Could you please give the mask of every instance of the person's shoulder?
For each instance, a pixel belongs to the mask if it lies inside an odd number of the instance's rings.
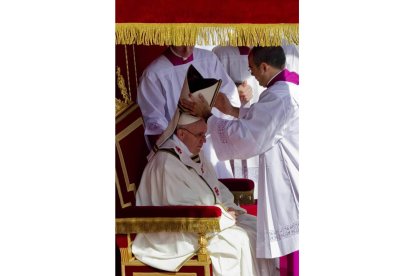
[[[148,166],[151,166],[158,167],[158,166],[162,167],[165,163],[168,156],[168,154],[162,151],[160,151],[158,150],[149,161],[148,164],[147,162]]]
[[[205,49],[198,48],[194,48],[193,51],[194,57],[197,58],[211,57],[215,57],[215,55],[212,51]]]
[[[164,172],[173,165],[177,162],[177,158],[173,155],[167,151],[163,150],[158,150],[154,155],[149,161],[147,164],[147,168],[148,167],[150,171],[155,172],[155,171],[160,172]]]
[[[238,50],[237,47],[229,46],[217,46],[212,49],[212,51],[218,56],[230,55],[234,55],[238,54]]]
[[[273,85],[265,90],[267,93],[262,92],[263,96],[261,100],[263,102],[271,102],[275,101],[275,102],[279,101],[284,102],[291,102],[292,99],[298,97],[298,90],[299,86],[295,84],[290,82],[280,81],[281,82],[277,82]]]
[[[158,156],[159,159],[164,160],[181,161],[180,156],[183,152],[181,148],[177,146],[175,142],[171,140],[167,140],[165,143],[166,145],[161,146],[161,147],[157,152],[155,156]],[[170,162],[172,161],[167,161]]]
[[[155,74],[161,71],[162,70],[168,69],[173,66],[172,65],[170,61],[163,55],[161,55],[158,57],[149,64],[145,69],[143,73],[144,74]]]
[[[194,53],[194,59],[193,64],[198,64],[203,67],[204,66],[208,66],[210,67],[217,63],[221,64],[219,59],[216,54],[209,50],[197,48],[194,48],[193,55]]]

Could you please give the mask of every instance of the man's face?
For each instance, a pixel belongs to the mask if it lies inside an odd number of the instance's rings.
[[[171,46],[172,49],[178,54],[182,57],[185,58],[189,57],[193,52],[194,46]]]
[[[188,147],[189,151],[193,154],[199,154],[203,145],[206,141],[206,139],[205,135],[207,131],[207,124],[203,121],[205,120],[198,120],[200,121],[180,127],[177,131],[177,134],[181,141]]]
[[[264,83],[264,77],[263,75],[260,67],[258,67],[254,64],[253,57],[254,56],[250,55],[248,57],[248,62],[249,70],[251,73],[256,79],[259,83],[260,85],[265,87],[267,83]]]

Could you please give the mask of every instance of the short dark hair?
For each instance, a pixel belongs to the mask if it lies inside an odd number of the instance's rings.
[[[284,69],[286,61],[286,57],[283,48],[280,46],[265,47],[257,46],[252,48],[249,54],[253,57],[253,61],[256,66],[258,66],[263,62],[268,64],[276,68],[280,69]]]

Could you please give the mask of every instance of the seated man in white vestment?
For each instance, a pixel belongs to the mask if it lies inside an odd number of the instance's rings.
[[[259,100],[248,108],[242,108],[234,107],[220,92],[214,106],[225,113],[239,119],[235,120],[225,120],[211,115],[211,106],[204,101],[181,100],[181,104],[194,115],[201,116],[207,121],[208,129],[218,156],[220,160],[252,158],[250,157],[260,154],[259,161],[257,229],[257,258],[277,258],[299,250],[299,118],[299,75],[286,69],[286,57],[282,46],[275,47],[252,47],[248,57],[249,69],[261,86],[265,86],[266,90],[261,93]]]
[[[218,180],[214,170],[210,163],[206,161],[201,149],[206,140],[207,125],[203,119],[186,114],[177,109],[173,118],[163,135],[157,141],[157,151],[150,154],[148,163],[144,170],[139,187],[136,194],[136,205],[141,206],[198,205],[217,206],[223,211],[220,220],[220,232],[213,233],[208,238],[207,249],[212,262],[214,276],[269,276],[280,275],[274,259],[256,259],[256,217],[248,214],[245,210],[234,203],[232,193]],[[185,261],[194,256],[198,248],[197,234],[187,233],[138,233],[133,243],[132,251],[136,258],[150,266],[169,271],[176,271]]]
[[[211,51],[190,46],[171,46],[166,49],[164,53],[153,61],[144,71],[141,77],[137,92],[137,102],[141,109],[143,116],[145,128],[145,134],[151,148],[159,137],[167,127],[173,116],[177,106],[182,86],[189,66],[192,65],[205,77],[213,78],[222,80],[221,90],[229,99],[232,104],[236,106],[240,106],[240,101],[238,96],[237,89],[233,82],[227,74],[219,60]],[[207,159],[212,163],[219,178],[233,178],[229,161],[219,161],[217,157],[208,134],[207,135],[207,141],[203,149]],[[219,111],[214,109],[215,114],[220,117],[226,118],[226,116]]]

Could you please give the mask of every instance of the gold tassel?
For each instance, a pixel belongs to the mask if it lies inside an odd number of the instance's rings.
[[[116,219],[116,234],[123,234],[143,232],[188,232],[199,233],[216,232],[220,231],[219,218],[182,218],[178,217],[172,218],[160,218],[155,217],[151,218],[120,218]]]
[[[281,45],[283,40],[290,44],[294,44],[299,45],[299,24],[218,24],[196,23],[116,23],[116,44],[127,45],[139,44],[148,45],[213,45],[248,46],[274,46]]]

